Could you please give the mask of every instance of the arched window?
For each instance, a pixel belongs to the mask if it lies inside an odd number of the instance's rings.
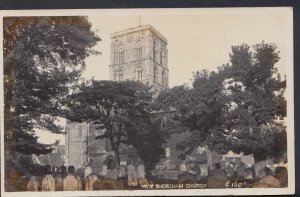
[[[135,52],[135,56],[137,60],[139,60],[143,58],[143,45],[141,40],[138,40],[136,44]]]
[[[136,56],[137,60],[143,59],[142,58],[143,54],[142,56],[143,52],[143,47],[140,45],[138,45],[136,49]]]
[[[124,49],[122,45],[121,45],[118,50],[118,63],[120,64],[124,63]]]
[[[137,81],[142,81],[142,77],[143,73],[142,74],[142,69],[143,68],[139,67],[136,72],[137,72]]]

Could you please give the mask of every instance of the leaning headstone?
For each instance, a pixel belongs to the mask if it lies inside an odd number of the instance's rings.
[[[121,178],[125,178],[127,176],[126,173],[126,166],[122,165],[121,165],[119,169],[119,173],[118,177]]]
[[[93,186],[95,182],[99,180],[97,175],[96,175],[92,173],[93,174],[88,175],[88,177],[86,179],[85,190],[88,191],[93,191]]]
[[[66,176],[63,183],[64,191],[78,191],[80,189],[79,180],[74,176],[75,174],[75,170],[74,166],[69,166],[68,169],[68,176]]]
[[[128,185],[131,186],[136,186],[138,185],[137,174],[137,173],[134,166],[131,164],[130,165],[129,164],[127,168],[128,176]]]
[[[51,166],[47,165],[45,167],[46,171],[46,175],[42,180],[42,191],[55,191],[55,180],[53,176],[51,174]]]
[[[38,191],[40,186],[40,184],[38,178],[36,176],[32,176],[29,181],[27,185],[27,191]]]

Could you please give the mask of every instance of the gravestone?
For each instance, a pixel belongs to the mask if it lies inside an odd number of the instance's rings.
[[[200,172],[200,176],[207,176],[208,174],[208,166],[206,165],[199,165]]]
[[[254,179],[253,178],[253,173],[252,168],[245,168],[245,174],[244,178],[248,180]]]
[[[80,188],[78,179],[73,175],[69,175],[64,179],[63,184],[64,191],[78,191],[79,189]]]
[[[45,171],[46,175],[42,180],[42,191],[55,191],[55,180],[54,178],[51,174],[51,166],[47,165],[45,167]]]
[[[88,175],[87,179],[86,180],[85,190],[88,191],[93,191],[93,186],[95,182],[99,180],[97,175],[96,175],[92,173],[93,174]]]
[[[49,174],[45,176],[42,180],[42,191],[55,191],[55,180],[51,174]]]
[[[137,173],[138,181],[139,185],[143,185],[148,184],[148,182],[145,177],[145,166],[143,164],[139,164],[137,168]]]
[[[137,168],[137,173],[138,179],[145,179],[145,168],[143,164],[139,164]]]
[[[245,176],[245,168],[243,164],[241,163],[236,169],[236,173],[238,178],[244,178]]]
[[[127,166],[128,178],[128,185],[131,186],[136,186],[138,185],[137,174],[137,173],[134,166],[131,164]]]
[[[27,191],[38,191],[40,186],[40,184],[38,178],[36,176],[32,176],[29,181],[27,185]]]
[[[185,163],[186,162],[182,162],[179,167],[179,171],[182,172],[186,172],[187,171],[187,167]]]
[[[73,166],[69,166],[68,169],[68,174],[65,178],[63,183],[64,191],[78,191],[80,189],[80,185],[79,181],[77,177],[75,177],[75,167]]]
[[[119,171],[119,176],[118,174],[119,178],[125,178],[127,176],[126,171],[126,166],[125,165],[121,165]]]

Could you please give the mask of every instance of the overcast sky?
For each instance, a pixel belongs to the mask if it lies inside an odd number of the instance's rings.
[[[287,22],[288,21],[287,8],[280,9],[274,8],[243,8],[241,9],[186,9],[178,10],[172,9],[166,10],[166,9],[128,11],[124,10],[102,11],[93,12],[89,19],[92,24],[93,29],[97,31],[102,40],[95,48],[101,52],[101,55],[88,57],[86,61],[87,67],[84,73],[84,78],[89,78],[93,77],[100,80],[109,80],[110,49],[110,34],[114,32],[134,27],[139,26],[139,15],[141,19],[141,25],[145,25],[150,24],[160,32],[168,41],[169,87],[189,83],[193,72],[204,69],[215,70],[221,65],[229,61],[229,55],[232,45],[236,45],[244,43],[252,45],[262,42],[262,41],[276,43],[280,52],[280,60],[277,65],[280,72],[286,74],[285,68],[287,61],[289,49],[290,29]],[[39,140],[47,143],[55,141],[58,135],[44,134]],[[64,139],[61,137],[61,144],[64,144]]]

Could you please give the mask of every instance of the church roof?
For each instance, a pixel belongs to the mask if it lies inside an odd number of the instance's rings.
[[[127,35],[148,30],[149,30],[160,38],[165,42],[167,43],[167,39],[157,30],[152,26],[150,25],[143,25],[139,26],[123,30],[112,33],[111,36],[112,39],[120,37],[127,36]]]

